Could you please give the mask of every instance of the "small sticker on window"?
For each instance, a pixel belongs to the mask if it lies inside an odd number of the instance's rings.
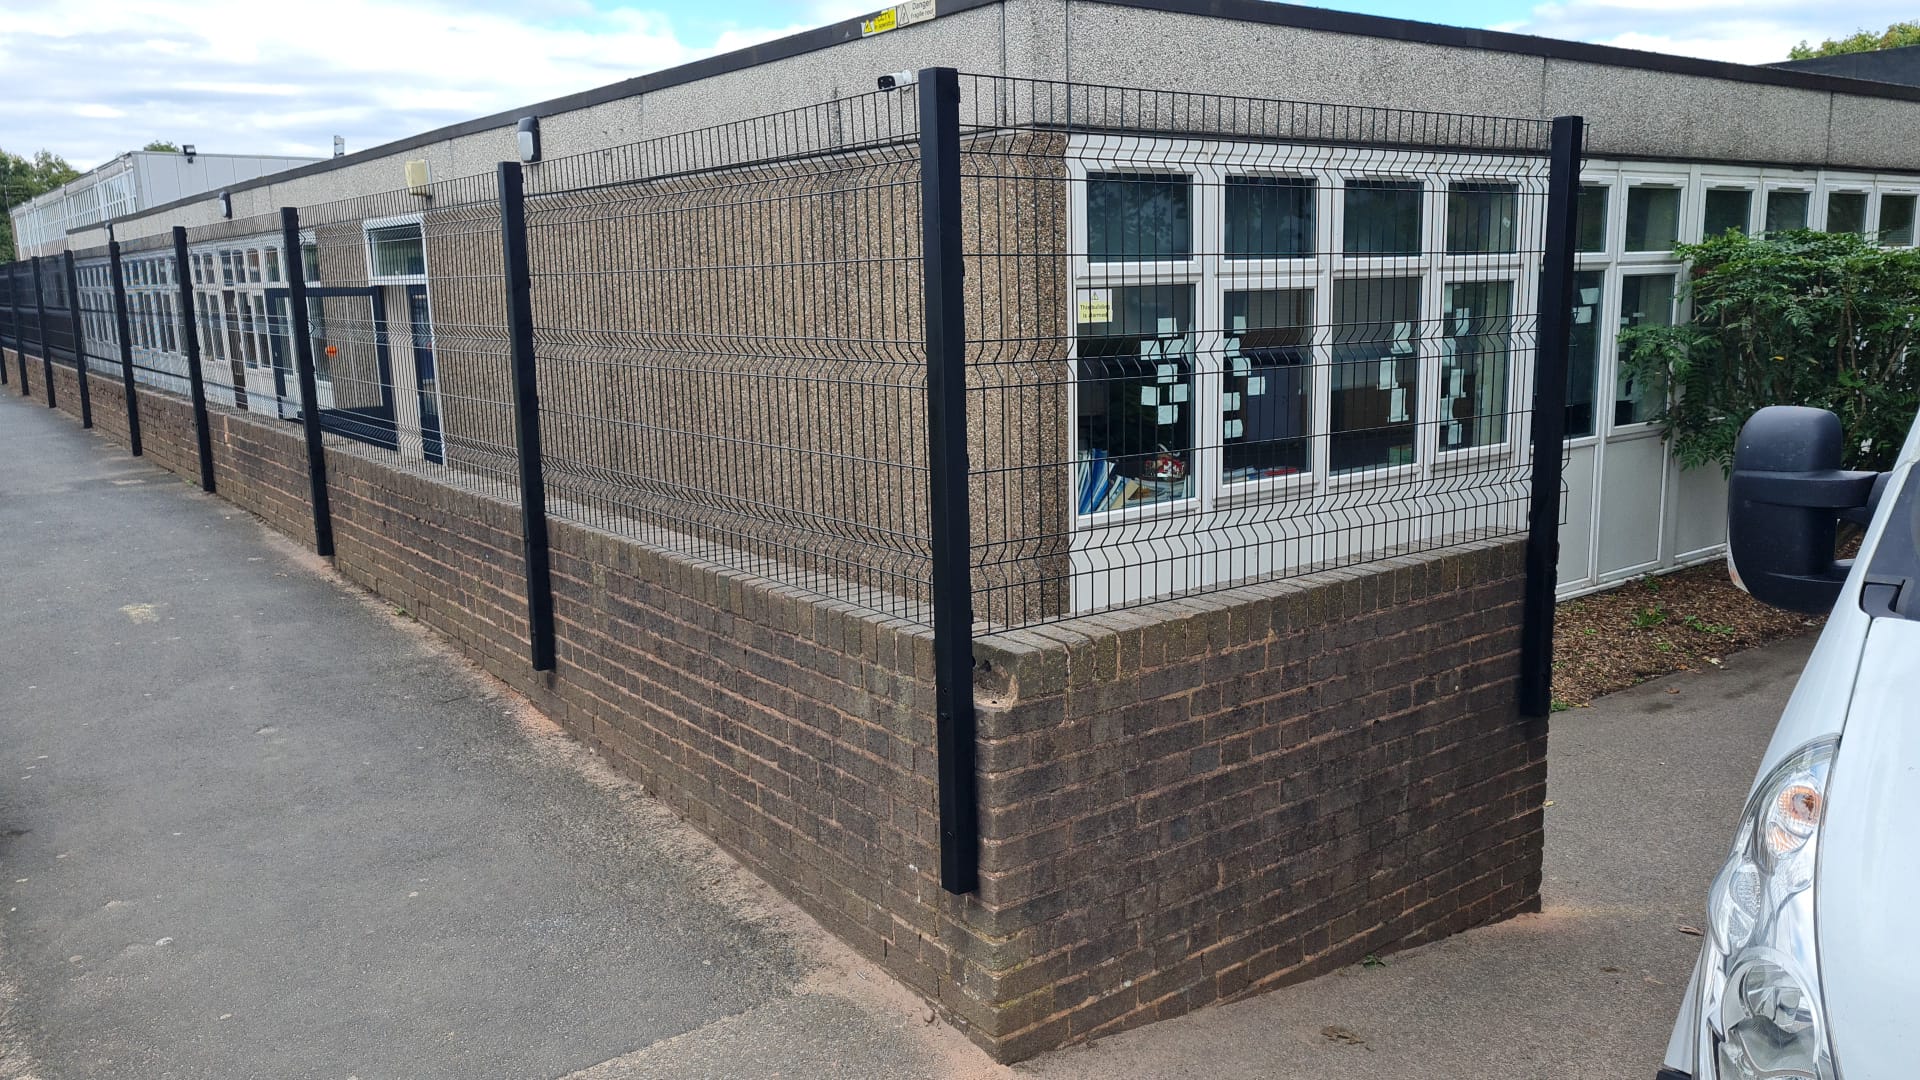
[[[1111,289],[1093,289],[1084,291],[1079,304],[1078,321],[1083,324],[1102,324],[1111,322]]]

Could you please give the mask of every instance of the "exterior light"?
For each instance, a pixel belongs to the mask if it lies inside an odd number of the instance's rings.
[[[532,163],[540,160],[540,146],[538,116],[528,116],[520,119],[517,126],[516,137],[519,159],[525,163]]]
[[[222,219],[232,219],[232,206],[230,193],[224,190],[219,193],[218,197]]]

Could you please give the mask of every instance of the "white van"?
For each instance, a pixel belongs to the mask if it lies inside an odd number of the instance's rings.
[[[1825,410],[1777,407],[1758,412],[1741,431],[1729,493],[1729,560],[1735,580],[1762,601],[1796,610],[1831,614],[1767,749],[1726,863],[1710,890],[1702,951],[1658,1074],[1659,1080],[1902,1080],[1920,1076],[1920,1010],[1920,963],[1920,876],[1920,470],[1920,421],[1910,433],[1892,471],[1882,474],[1841,471],[1841,424]],[[1850,562],[1833,559],[1836,522],[1844,518],[1868,525],[1858,557]]]

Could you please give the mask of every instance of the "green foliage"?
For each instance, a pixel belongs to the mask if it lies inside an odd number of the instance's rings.
[[[1653,627],[1666,622],[1669,617],[1668,613],[1658,605],[1652,605],[1634,613],[1631,618],[1632,625],[1636,628],[1644,629]]]
[[[1920,406],[1920,366],[1905,361],[1920,321],[1920,250],[1879,248],[1867,237],[1800,230],[1754,239],[1730,232],[1694,245],[1679,245],[1675,254],[1691,263],[1692,322],[1673,326],[1641,326],[1622,332],[1629,370],[1654,385],[1666,384],[1665,407],[1655,413],[1684,468],[1713,462],[1728,470],[1739,429],[1754,412],[1767,405],[1794,404],[1828,409],[1838,414],[1847,435],[1847,467],[1888,468]]]
[[[0,261],[12,261],[16,256],[10,208],[78,178],[80,174],[62,158],[45,150],[38,151],[30,160],[0,149]]]
[[[159,140],[154,140],[142,147],[143,151],[179,153],[181,148],[171,141]]]
[[[1875,51],[1920,44],[1920,22],[1896,22],[1880,33],[1862,29],[1845,38],[1824,40],[1817,48],[1804,41],[1790,49],[1789,59],[1801,60],[1819,57]]]

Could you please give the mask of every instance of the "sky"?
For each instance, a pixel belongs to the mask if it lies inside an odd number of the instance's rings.
[[[203,152],[326,156],[337,133],[354,151],[449,124],[583,90],[873,11],[879,0],[331,0],[0,0],[0,148],[23,155],[49,148],[83,171],[155,139],[194,144]],[[1913,17],[1908,5],[1881,0],[1852,0],[1815,4],[1802,0],[1487,0],[1455,6],[1410,0],[1333,0],[1318,6],[1756,64],[1785,58],[1790,46]]]

